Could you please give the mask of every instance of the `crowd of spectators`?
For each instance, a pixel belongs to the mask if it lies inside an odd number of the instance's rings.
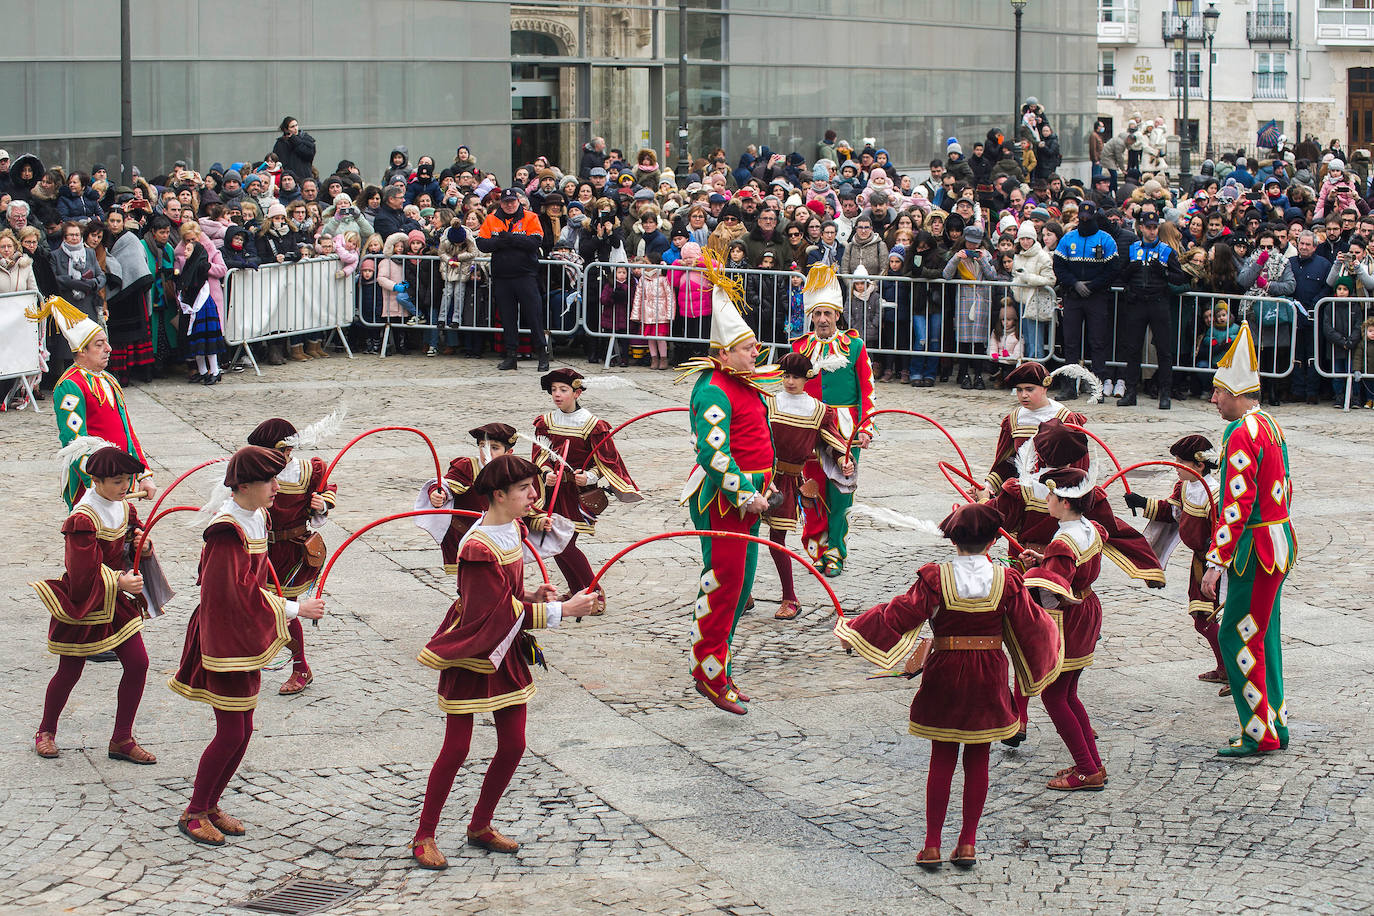
[[[1317,347],[1330,347],[1336,370],[1364,370],[1374,346],[1364,304],[1326,310],[1320,326],[1313,319],[1316,301],[1329,296],[1367,297],[1374,288],[1368,151],[1357,150],[1347,163],[1339,149],[1228,153],[1196,175],[1170,177],[1156,123],[1143,120],[1115,138],[1094,134],[1090,183],[1060,175],[1064,152],[1043,108],[1029,98],[1015,138],[992,130],[968,144],[952,136],[922,173],[900,170],[874,138],[851,144],[829,131],[805,152],[749,146],[734,157],[717,148],[677,176],[647,147],[628,156],[594,137],[568,171],[541,155],[501,182],[463,145],[444,163],[397,146],[375,172],[343,159],[327,175],[315,162],[315,141],[289,116],[268,156],[195,171],[179,160],[166,173],[119,186],[100,163],[85,171],[46,166],[33,156],[0,154],[0,291],[31,288],[64,296],[110,327],[115,375],[131,383],[178,370],[189,362],[179,318],[186,258],[206,262],[209,297],[222,316],[225,272],[318,257],[338,258],[337,274],[358,284],[355,346],[376,353],[386,324],[399,350],[437,356],[502,354],[504,368],[526,353],[547,360],[546,335],[592,360],[660,369],[701,348],[710,320],[711,284],[700,268],[708,255],[738,273],[762,340],[780,344],[802,332],[800,276],[815,264],[830,264],[847,279],[847,318],[876,351],[878,377],[888,383],[982,388],[1008,364],[1026,357],[1088,362],[1125,407],[1141,392],[1167,399],[1203,392],[1205,376],[1166,372],[1169,355],[1188,368],[1213,369],[1243,320],[1253,322],[1268,369],[1293,368],[1288,380],[1265,383],[1265,400],[1334,398],[1311,365]],[[328,357],[324,339],[300,336],[269,345],[267,362]],[[50,338],[48,384],[62,366],[60,339]],[[1140,358],[1152,350],[1162,368],[1140,383]],[[544,307],[532,323],[528,295]],[[1185,292],[1213,294],[1194,305]]]

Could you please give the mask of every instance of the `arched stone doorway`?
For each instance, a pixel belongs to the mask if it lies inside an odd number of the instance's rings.
[[[576,167],[576,140],[571,119],[576,118],[577,68],[566,61],[577,53],[576,35],[565,25],[547,19],[512,19],[511,36],[512,73],[511,78],[512,138],[511,157],[512,168],[529,162],[541,154],[557,161],[565,170]]]

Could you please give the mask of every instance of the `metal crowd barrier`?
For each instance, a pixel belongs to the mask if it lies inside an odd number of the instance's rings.
[[[1374,352],[1373,342],[1367,343],[1364,322],[1374,316],[1374,297],[1326,297],[1317,302],[1313,313],[1315,344],[1314,367],[1319,376],[1326,379],[1346,381],[1343,408],[1348,411],[1352,405],[1358,406],[1374,398],[1374,371],[1374,367],[1365,366],[1364,357],[1367,350]],[[1335,340],[1353,340],[1354,347],[1349,349]],[[1355,394],[1358,381],[1360,394]]]
[[[256,269],[235,268],[228,271],[224,283],[226,303],[223,331],[226,342],[237,347],[248,359],[257,373],[261,372],[250,345],[295,336],[326,333],[340,340],[348,356],[353,357],[343,330],[352,323],[355,309],[355,285],[349,277],[339,276],[339,258],[333,255],[286,263],[267,263]]]
[[[25,311],[38,307],[40,297],[36,290],[27,290],[0,294],[0,383],[13,381],[13,385],[0,385],[0,404],[6,402],[16,387],[25,393],[25,402],[19,407],[28,406],[37,411],[31,378],[41,373],[43,336],[43,327],[48,322],[35,323],[25,318]]]
[[[375,265],[374,281],[409,282],[407,293],[415,314],[400,304],[393,292],[384,286],[383,307],[389,314],[367,314],[363,304],[372,298],[360,289],[357,323],[364,327],[382,329],[380,356],[386,358],[393,334],[410,329],[426,332],[427,339],[437,346],[446,332],[495,334],[501,331],[500,318],[492,297],[492,285],[489,274],[490,258],[483,255],[467,263],[466,276],[451,287],[443,274],[445,259],[437,255],[411,255],[389,256],[374,253],[363,255],[359,267],[365,262]],[[583,324],[579,297],[583,283],[581,265],[556,259],[540,259],[539,287],[544,303],[545,330],[556,337],[575,335]],[[522,323],[518,331],[527,335],[531,330]],[[445,294],[450,297],[446,309]]]
[[[1273,379],[1284,378],[1292,373],[1297,353],[1297,325],[1305,313],[1301,305],[1291,298],[1188,292],[1171,303],[1174,340],[1174,371],[1212,376],[1217,368],[1217,361],[1224,355],[1229,344],[1209,347],[1207,337],[1218,305],[1226,304],[1229,314],[1228,326],[1237,329],[1241,320],[1248,322],[1257,345],[1260,376]],[[1127,305],[1123,290],[1116,289],[1113,310],[1111,349],[1107,365],[1116,368],[1124,367],[1130,342],[1123,339],[1123,316]],[[1142,369],[1158,369],[1157,351],[1154,340],[1148,335],[1142,345]],[[1286,314],[1291,320],[1281,320]]]

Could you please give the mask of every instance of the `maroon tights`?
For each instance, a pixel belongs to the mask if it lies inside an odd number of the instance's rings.
[[[1195,629],[1206,641],[1214,653],[1218,670],[1224,667],[1218,639],[1219,625],[1216,618],[1209,619],[1201,615],[1191,615]]]
[[[187,813],[198,814],[211,810],[219,804],[221,796],[243,759],[253,732],[253,710],[231,711],[215,709],[216,732],[200,760]]]
[[[595,576],[590,563],[577,544],[578,535],[574,534],[567,546],[554,558],[568,585],[569,593],[574,595],[588,587]]]
[[[497,740],[497,748],[485,775],[468,829],[474,833],[489,828],[495,808],[510,782],[525,750],[526,705],[521,704],[494,711]],[[430,773],[419,825],[415,837],[415,842],[434,837],[442,811],[458,772],[468,755],[473,727],[473,714],[448,714],[444,742]]]
[[[117,704],[112,742],[120,746],[132,739],[133,724],[144,690],[149,661],[141,633],[136,633],[114,650],[124,669],[117,690]],[[38,731],[56,733],[58,720],[82,673],[86,659],[79,656],[59,656],[59,665],[47,688],[42,720]]]
[[[781,550],[771,549],[770,552],[776,568],[782,591],[782,600],[789,600],[796,601],[791,557]],[[770,529],[769,539],[779,545],[785,545],[787,531],[778,529]]]
[[[926,816],[927,828],[925,846],[938,848],[941,844],[941,834],[950,797],[952,780],[958,759],[960,746],[958,742],[933,741],[926,790]],[[988,793],[990,744],[963,744],[964,782],[962,808],[962,826],[957,844],[974,844],[978,824],[982,814]]]
[[[1080,775],[1089,776],[1095,774],[1102,766],[1088,715],[1076,692],[1081,670],[1062,672],[1057,679],[1045,688],[1042,698],[1047,711],[1059,734],[1073,757],[1075,766]]]
[[[295,646],[293,653],[293,671],[303,675],[310,670],[305,657],[304,647],[303,628],[299,618],[293,618],[288,624],[288,632]]]

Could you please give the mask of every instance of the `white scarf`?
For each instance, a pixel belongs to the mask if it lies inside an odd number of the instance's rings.
[[[61,248],[69,258],[68,273],[71,278],[80,280],[86,268],[86,247],[83,243],[79,243],[74,247],[63,241]]]

